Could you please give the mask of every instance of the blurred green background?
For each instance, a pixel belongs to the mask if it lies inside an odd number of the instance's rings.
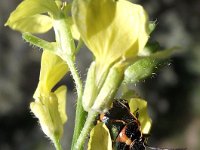
[[[158,40],[163,47],[170,47],[177,46],[181,47],[178,53],[171,58],[169,65],[163,68],[151,77],[133,86],[141,96],[148,100],[149,113],[153,120],[153,126],[151,131],[151,135],[149,139],[149,145],[161,147],[187,147],[191,150],[200,150],[200,0],[138,0],[137,2],[143,4],[149,14],[152,21],[157,20],[157,27],[152,35],[151,40]],[[51,150],[53,147],[41,131],[37,121],[30,112],[29,108],[29,104],[32,100],[32,95],[37,85],[39,75],[41,51],[30,46],[22,40],[20,33],[13,31],[4,25],[10,13],[20,2],[20,0],[1,0],[0,3],[0,150]],[[65,127],[66,129],[62,143],[65,150],[70,149],[70,144],[74,119],[75,99],[76,98],[73,81],[69,75],[62,80],[61,84],[67,84],[68,88],[68,98],[67,111],[69,119]],[[84,47],[78,55],[78,60],[77,65],[84,80],[87,69],[91,60],[91,53]],[[53,34],[51,32],[41,37],[49,40],[53,40]]]

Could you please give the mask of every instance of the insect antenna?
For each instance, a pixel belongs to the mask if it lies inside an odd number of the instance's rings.
[[[187,148],[165,148],[153,147],[146,145],[147,148],[153,150],[187,150]]]

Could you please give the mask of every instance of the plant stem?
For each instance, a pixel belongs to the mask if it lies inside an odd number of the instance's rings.
[[[81,99],[77,99],[76,115],[75,120],[75,124],[73,137],[71,147],[72,150],[74,150],[74,147],[77,142],[77,140],[82,130],[86,119],[87,113],[88,112],[85,112],[82,106],[82,99],[80,98]],[[78,149],[81,150],[83,149],[83,145]]]
[[[69,67],[75,82],[77,90],[78,97],[77,98],[76,116],[75,121],[74,133],[72,141],[72,148],[73,148],[75,144],[84,125],[87,113],[84,110],[82,106],[82,84],[80,79],[76,70],[73,62],[72,61],[68,61],[68,65]],[[71,60],[73,59],[68,59]]]
[[[56,36],[56,42],[57,40],[60,44],[61,50],[59,53],[63,55],[60,55],[67,63],[72,75],[75,82],[77,93],[77,100],[76,115],[75,122],[74,133],[72,143],[72,148],[73,148],[80,133],[83,127],[85,121],[85,117],[87,114],[84,110],[82,106],[82,93],[83,95],[82,83],[78,73],[75,66],[74,59],[74,55],[76,51],[75,46],[75,44],[71,33],[70,24],[67,18],[63,18],[63,19],[56,20],[54,23],[54,28]]]
[[[82,149],[82,148],[84,144],[85,140],[89,134],[90,132],[90,131],[94,125],[94,122],[98,114],[98,112],[94,111],[93,112],[92,108],[88,114],[88,116],[85,123],[84,127],[83,127],[78,139],[76,143],[76,145],[74,145],[73,150],[78,150]]]

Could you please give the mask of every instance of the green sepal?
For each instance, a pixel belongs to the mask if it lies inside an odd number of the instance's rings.
[[[147,109],[147,102],[145,100],[138,98],[131,98],[129,101],[129,106],[131,110],[132,113],[136,112],[138,109],[139,117],[140,118],[138,118],[141,124],[141,127],[142,133],[147,134],[150,132],[152,121],[148,114]]]
[[[52,27],[50,19],[48,16],[40,15],[38,14],[47,13],[48,13],[55,17],[55,18],[59,16],[59,10],[54,0],[23,0],[18,6],[11,14],[5,25],[10,27],[14,30],[17,30],[21,32],[40,33],[46,32],[47,31]]]
[[[101,89],[96,98],[93,107],[92,105],[92,109],[98,112],[107,111],[108,107],[109,108],[113,101],[113,98],[117,91],[119,87],[122,82],[124,76],[124,72],[125,66],[124,66],[120,63],[118,63],[111,67],[109,71],[109,72]]]
[[[104,123],[98,123],[92,130],[90,133],[90,139],[88,145],[88,150],[112,150],[112,143],[109,131]]]
[[[155,30],[156,26],[156,21],[150,21],[149,24],[148,28],[149,26],[149,34],[150,34]]]
[[[96,65],[94,61],[93,64],[92,62],[88,71],[86,80],[85,87],[82,98],[82,104],[85,111],[89,111],[94,102],[95,99],[97,95],[97,87],[95,82],[96,80],[96,68],[95,64]]]

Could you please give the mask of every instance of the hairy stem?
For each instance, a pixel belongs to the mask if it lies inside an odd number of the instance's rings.
[[[58,41],[60,45],[61,51],[57,53],[63,54],[64,55],[60,55],[62,59],[66,61],[68,65],[72,75],[75,82],[77,93],[77,100],[76,115],[75,122],[74,133],[72,143],[72,149],[81,131],[85,121],[85,117],[87,114],[84,110],[82,106],[82,96],[83,92],[82,87],[82,83],[78,73],[75,66],[74,57],[75,59],[74,55],[76,51],[75,45],[71,32],[70,27],[70,23],[67,18],[63,17],[65,18],[57,20],[54,23],[54,28],[56,36],[56,41]]]
[[[91,110],[90,111],[88,114],[88,117],[87,118],[84,126],[78,139],[76,143],[76,145],[74,145],[73,150],[78,150],[82,149],[83,145],[84,145],[85,141],[91,130],[94,125],[94,122],[98,114],[98,112]]]
[[[72,150],[74,146],[84,125],[87,114],[84,110],[82,106],[82,84],[80,79],[76,70],[73,62],[72,61],[68,61],[68,65],[69,67],[75,82],[77,90],[78,97],[77,98],[76,115],[75,122],[74,133],[72,141]]]

